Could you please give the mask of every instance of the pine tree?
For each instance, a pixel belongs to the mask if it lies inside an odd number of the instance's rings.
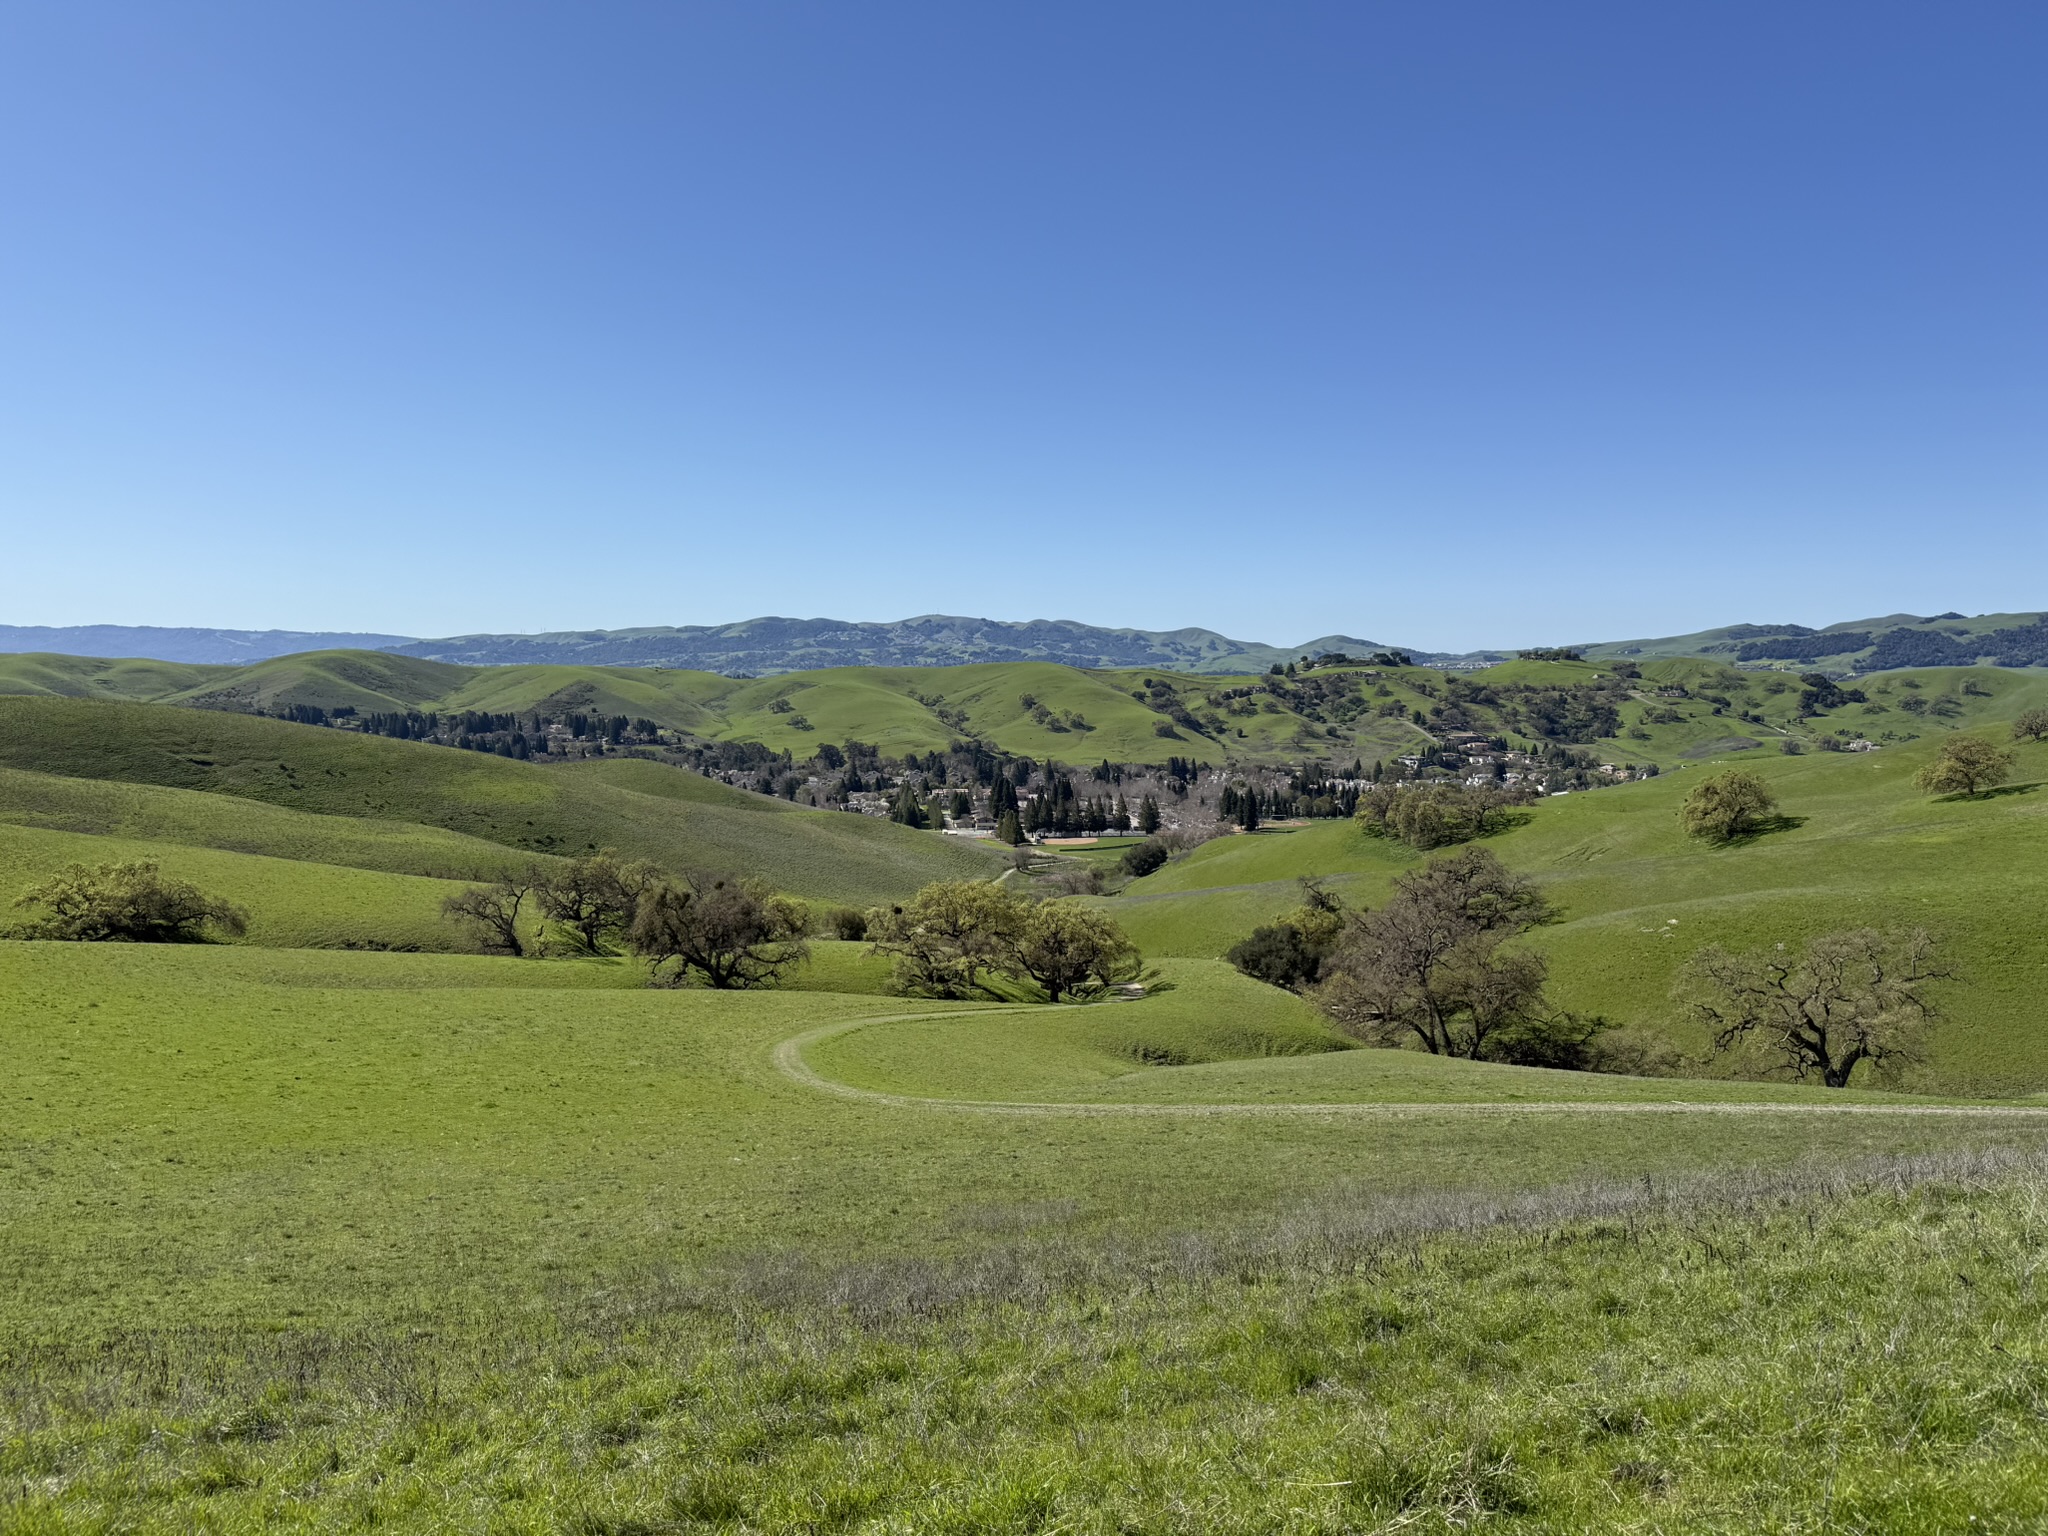
[[[1013,846],[1021,845],[1026,839],[1016,809],[1011,808],[1003,811],[998,820],[995,836],[998,840]]]
[[[1128,832],[1133,821],[1125,798],[1119,793],[1116,798],[1111,818],[1111,827],[1118,833]]]

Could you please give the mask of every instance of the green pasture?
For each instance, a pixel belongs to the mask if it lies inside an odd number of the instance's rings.
[[[1066,1201],[1086,1228],[1138,1229],[1224,1219],[1339,1182],[1394,1191],[1422,1183],[1519,1187],[1603,1172],[1636,1172],[2034,1138],[2048,1124],[1895,1119],[1658,1117],[1654,1124],[1409,1114],[1386,1120],[995,1117],[846,1101],[783,1077],[770,1059],[777,1043],[841,1019],[955,1012],[952,1006],[800,991],[736,994],[623,988],[624,965],[395,954],[42,944],[0,943],[0,1023],[12,1068],[0,1088],[7,1244],[0,1254],[14,1328],[55,1337],[205,1317],[219,1324],[405,1316],[490,1297],[532,1296],[554,1284],[765,1249],[843,1254],[945,1245],[991,1208]],[[1288,998],[1226,995],[1253,985],[1209,970],[1155,999],[1078,1009],[992,1071],[1064,1074],[1119,1055],[1139,1074],[1125,1089],[1202,1067],[1143,1066],[1143,1057],[1327,1046],[1328,1034]],[[1262,1062],[1292,1082],[1304,1059],[1342,1072],[1365,1051]]]

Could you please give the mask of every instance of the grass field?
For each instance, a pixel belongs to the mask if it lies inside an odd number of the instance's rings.
[[[1923,1530],[1959,1510],[2032,1511],[2041,1491],[2023,1470],[2040,1425],[2013,1393],[2040,1327],[2022,1267],[2036,1207],[2002,1185],[1963,1200],[1869,1193],[1859,1205],[1727,1214],[1689,1195],[1616,1225],[1559,1197],[1535,1238],[1362,1240],[1387,1219],[1469,1226],[1488,1203],[1415,1190],[1532,1190],[1604,1177],[1622,1191],[1711,1169],[1965,1149],[2042,1149],[2048,1122],[1899,1116],[1461,1115],[1458,1091],[1559,1097],[1558,1075],[1338,1051],[1310,1014],[1211,965],[1175,968],[1179,989],[1140,1003],[953,1018],[947,1006],[798,991],[731,995],[625,990],[626,967],[440,956],[0,943],[0,1019],[13,1069],[0,1088],[0,1282],[11,1299],[0,1344],[0,1510],[19,1529],[376,1525],[399,1529],[828,1529],[886,1517],[920,1529],[1106,1529],[1110,1511],[1165,1529],[1198,1501],[1216,1528],[1341,1530],[1369,1513],[1443,1530],[1475,1509],[1558,1530],[1596,1505],[1734,1521],[1819,1507],[1782,1475],[1846,1452],[1841,1497],[1922,1508]],[[1383,1065],[1406,1098],[1433,1086],[1445,1105],[1384,1117],[997,1116],[842,1099],[776,1071],[777,1042],[879,1011],[893,1018],[812,1047],[813,1064],[923,1089],[1022,1090],[1138,1104],[1208,1099],[1224,1069],[1233,1095],[1319,1071],[1318,1097]],[[1791,1371],[1782,1350],[1824,1316],[1842,1359],[1832,1372]],[[1832,1401],[1841,1419],[1788,1441],[1784,1426]],[[1927,1430],[1903,1459],[1894,1448],[1917,1411]]]
[[[0,1528],[38,1532],[341,1530],[633,1533],[698,1531],[2031,1531],[2048,1519],[2038,1268],[2048,1229],[2048,1047],[2040,1037],[2048,747],[2023,747],[2018,785],[1983,800],[1926,800],[1909,782],[1932,737],[1863,756],[1748,754],[1797,824],[1729,849],[1687,843],[1675,806],[1712,760],[1640,784],[1546,801],[1489,846],[1544,879],[1564,919],[1539,933],[1561,1001],[1665,1028],[1670,970],[1699,941],[1763,942],[1857,921],[1924,920],[1962,963],[1950,1031],[1910,1093],[1547,1072],[1351,1048],[1299,997],[1244,979],[1215,956],[1321,873],[1352,902],[1376,902],[1417,856],[1333,822],[1215,840],[1102,902],[1142,941],[1163,982],[1145,999],[1063,1008],[907,1001],[865,945],[827,940],[773,991],[650,990],[639,964],[373,951],[465,943],[437,914],[450,880],[589,846],[742,869],[821,900],[876,901],[940,875],[1002,869],[998,854],[852,816],[804,812],[645,760],[549,768],[214,711],[21,696],[0,701],[0,896],[67,862],[146,857],[251,909],[248,943],[170,947],[0,942]],[[2025,697],[2026,679],[1967,699],[1984,729]]]

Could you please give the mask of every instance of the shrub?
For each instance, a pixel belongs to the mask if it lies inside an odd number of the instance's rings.
[[[870,922],[867,914],[857,909],[839,906],[830,913],[828,920],[830,930],[834,937],[843,941],[859,941],[868,937]]]
[[[1125,873],[1133,878],[1142,878],[1155,872],[1168,862],[1169,855],[1165,845],[1156,839],[1149,840],[1126,849],[1120,861],[1120,866]]]
[[[1274,986],[1291,989],[1315,982],[1321,969],[1322,955],[1293,924],[1284,922],[1261,926],[1226,952],[1225,959],[1245,975]]]
[[[15,904],[17,908],[42,907],[48,915],[23,925],[19,932],[27,938],[90,942],[180,943],[205,942],[211,933],[239,937],[247,932],[247,914],[224,900],[206,895],[188,883],[166,879],[155,861],[104,864],[93,868],[74,863],[54,877],[28,890]]]

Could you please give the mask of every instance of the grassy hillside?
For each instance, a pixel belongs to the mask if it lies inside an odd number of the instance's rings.
[[[113,659],[37,653],[0,654],[0,695],[18,695],[124,699],[142,701],[165,699],[215,678],[230,679],[241,669],[230,666],[204,666],[147,660]]]
[[[10,928],[21,915],[11,908],[20,893],[71,865],[143,860],[158,862],[169,877],[189,881],[243,908],[249,915],[248,944],[275,948],[352,949],[457,952],[474,947],[468,935],[441,918],[442,900],[463,888],[458,882],[285,858],[237,853],[178,843],[0,825],[0,932]]]
[[[1565,918],[1533,939],[1553,957],[1556,994],[1567,1004],[1633,1023],[1676,1029],[1666,998],[1678,963],[1700,944],[1788,942],[1843,926],[1917,924],[1935,933],[1968,979],[1948,991],[1956,1027],[1943,1032],[1921,1084],[1949,1091],[2034,1092],[2048,1087],[2048,1036],[2039,1028],[2041,979],[2048,969],[2048,765],[2048,744],[2021,745],[2014,784],[1977,800],[1924,797],[1910,781],[1936,744],[1924,741],[1871,753],[1788,756],[1756,750],[1624,786],[1544,801],[1525,824],[1487,842],[1506,862],[1541,876]],[[1367,838],[1346,823],[1212,841],[1106,904],[1152,953],[1210,955],[1297,903],[1296,876],[1320,873],[1353,903],[1376,903],[1400,869],[1423,861],[1399,845]],[[1682,836],[1677,805],[1703,773],[1737,760],[1770,781],[1796,825],[1736,847],[1714,848]],[[2011,693],[1977,701],[1989,714],[2012,702]]]
[[[197,667],[46,656],[0,656],[0,694],[110,698],[262,711],[303,704],[333,710],[624,715],[705,741],[756,741],[804,760],[823,742],[867,741],[893,756],[934,751],[970,735],[1010,753],[1068,761],[1160,762],[1170,756],[1252,763],[1386,759],[1415,752],[1449,730],[1584,747],[1606,762],[1668,764],[1749,741],[1813,740],[1823,733],[1903,741],[1959,722],[1919,708],[1950,698],[1968,720],[1984,713],[1976,695],[2048,697],[2048,677],[2039,671],[1984,667],[1881,674],[1860,682],[1870,700],[1807,717],[1798,680],[1776,671],[1741,671],[1718,659],[1687,656],[1557,662],[1515,661],[1457,676],[1425,668],[1324,667],[1293,677],[1193,676],[1154,672],[1087,671],[1043,661],[946,667],[842,668],[747,679],[660,668],[541,665],[470,667],[381,653],[334,651],[282,657],[245,667]],[[1631,661],[1641,676],[1617,681],[1616,661]]]
[[[657,764],[590,764],[588,769],[552,770],[494,757],[223,712],[80,700],[0,698],[0,764],[37,773],[151,785],[233,796],[295,811],[424,825],[514,849],[569,854],[606,847],[678,868],[740,869],[800,895],[864,905],[904,894],[931,880],[991,872],[1001,861],[987,849],[853,815],[804,811]]]

